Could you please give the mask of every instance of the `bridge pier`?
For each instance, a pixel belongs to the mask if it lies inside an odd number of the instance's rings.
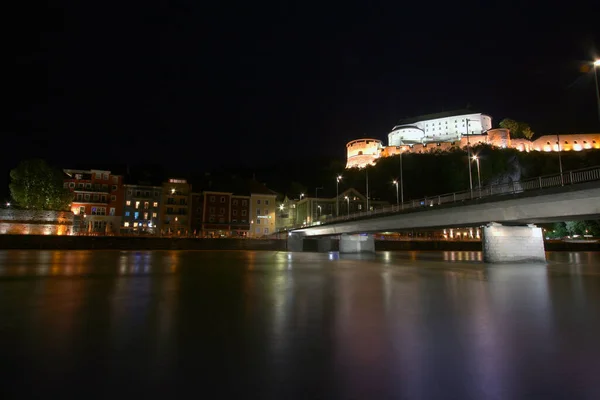
[[[290,233],[289,235],[288,233],[287,244],[287,250],[293,252],[302,252],[304,249],[304,235],[296,233]]]
[[[528,261],[541,262],[546,262],[542,229],[532,224],[525,226],[506,226],[492,222],[483,228],[483,235],[482,240],[484,261],[490,263],[524,262]]]
[[[327,252],[334,251],[334,242],[335,240],[329,237],[318,238],[317,249],[318,247],[318,252]]]
[[[339,253],[360,253],[364,252],[375,253],[375,246],[374,235],[370,234],[343,234],[340,236],[339,247]]]

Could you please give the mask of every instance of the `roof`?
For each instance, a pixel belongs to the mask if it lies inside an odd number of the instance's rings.
[[[413,124],[422,121],[449,117],[461,115],[476,114],[482,114],[473,110],[465,109],[458,109],[460,110],[449,111],[437,113],[423,115],[415,117],[404,119],[399,121],[397,125],[402,125]]]

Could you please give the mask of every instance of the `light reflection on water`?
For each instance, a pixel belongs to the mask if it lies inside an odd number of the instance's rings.
[[[129,387],[137,394],[170,394],[172,389],[219,389],[220,397],[299,398],[600,398],[597,380],[600,364],[600,253],[549,253],[549,265],[484,265],[479,252],[383,252],[373,255],[348,255],[336,253],[236,252],[0,251],[0,346],[5,382],[20,382],[26,374],[32,387],[60,390],[65,379],[93,386],[100,375],[107,393]]]

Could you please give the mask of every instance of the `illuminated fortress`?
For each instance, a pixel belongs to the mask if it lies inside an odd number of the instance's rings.
[[[377,159],[392,156],[401,153],[420,153],[442,151],[447,151],[453,147],[463,148],[468,145],[486,144],[501,148],[514,148],[520,151],[576,151],[587,149],[600,149],[600,134],[544,135],[532,141],[527,139],[511,139],[509,130],[502,128],[493,129],[491,116],[463,110],[428,115],[404,120],[394,127],[388,135],[388,146],[384,146],[381,140],[370,138],[357,139],[347,143],[347,163],[346,168],[361,168],[367,165],[375,163]]]

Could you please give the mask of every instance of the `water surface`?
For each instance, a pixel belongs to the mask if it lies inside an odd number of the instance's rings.
[[[484,265],[479,252],[382,252],[374,256],[340,256],[336,253],[180,251],[134,252],[108,251],[0,251],[0,396],[6,398],[77,396],[84,398],[112,398],[166,395],[170,398],[381,399],[600,399],[600,253],[549,253],[549,264]]]

